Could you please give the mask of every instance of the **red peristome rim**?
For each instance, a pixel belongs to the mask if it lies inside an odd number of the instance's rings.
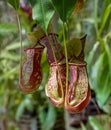
[[[62,102],[56,101],[56,100],[49,97],[50,101],[53,105],[57,107],[62,108],[64,107],[64,100],[60,101]]]
[[[86,61],[82,61],[84,62],[78,63],[71,62],[67,63],[70,65],[79,66],[86,66],[87,65]]]
[[[58,63],[54,62],[50,64],[51,68],[53,66],[60,65],[58,66],[66,65],[66,63],[56,62]]]
[[[39,50],[37,49],[42,50],[45,48],[42,46],[38,47],[33,47],[25,48],[24,51],[26,51],[30,49],[32,49]]]
[[[69,112],[74,114],[75,113],[79,113],[89,104],[91,96],[91,91],[89,85],[88,87],[88,91],[87,96],[84,100],[83,98],[83,101],[82,101],[78,104],[74,106],[69,106],[68,108],[66,104],[65,103],[65,108],[66,108],[68,112],[69,110]]]
[[[82,66],[80,67],[85,66],[88,64],[85,62],[85,61],[81,63],[68,62],[70,63],[67,64],[77,66]],[[59,65],[66,65],[66,63],[65,62],[61,63],[63,62],[56,62],[58,63],[54,62],[49,65],[51,66],[55,66],[56,64]]]
[[[40,38],[41,41],[44,37],[52,35],[57,36],[59,35],[55,33],[48,33],[48,35],[45,35]]]

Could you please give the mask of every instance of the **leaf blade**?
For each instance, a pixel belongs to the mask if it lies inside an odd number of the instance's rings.
[[[29,0],[32,5],[33,9],[32,7],[33,19],[36,20],[37,20],[37,22],[42,29],[47,33],[48,26],[54,14],[54,9],[50,1],[51,0],[47,0],[41,1],[43,0],[38,0],[31,2],[33,1]]]
[[[100,35],[105,27],[105,26],[107,23],[107,21],[111,20],[109,19],[111,12],[111,4],[109,4],[105,11],[104,16],[102,20],[101,27],[99,31],[99,35]],[[110,24],[110,23],[109,22],[109,24]]]
[[[103,130],[103,128],[98,120],[94,117],[89,117],[89,122],[93,129],[94,130]]]
[[[7,0],[8,3],[16,10],[20,9],[19,8],[19,0]]]
[[[51,130],[55,123],[56,119],[56,112],[54,106],[51,104],[49,104],[49,109],[47,115],[47,117],[42,127],[42,130]],[[48,125],[47,126],[47,124],[48,124]]]
[[[56,9],[59,14],[62,21],[65,22],[69,19],[70,16],[73,11],[75,5],[77,1],[78,0],[69,0],[71,1],[63,0],[59,1],[61,0],[52,0],[53,5]]]

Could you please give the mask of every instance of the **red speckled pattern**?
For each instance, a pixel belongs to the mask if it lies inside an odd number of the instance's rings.
[[[77,113],[81,111],[85,108],[88,103],[90,99],[90,90],[88,80],[86,69],[86,65],[82,65],[81,63],[81,65],[69,64],[70,72],[71,80],[70,78],[70,83],[68,87],[68,90],[66,94],[65,103],[65,107],[69,112],[73,113]]]
[[[46,86],[46,94],[50,99],[50,100],[55,106],[59,107],[63,107],[64,105],[64,97],[65,91],[66,85],[65,87],[66,83],[66,64],[58,64],[56,67],[56,64],[51,65],[53,64],[51,64],[50,72],[50,76],[48,82]]]
[[[43,48],[28,48],[24,51],[26,51],[26,59],[22,66],[21,71],[19,82],[19,86],[23,93],[31,93],[35,92],[38,87],[40,86],[42,78],[42,75],[40,63],[43,50]]]
[[[43,46],[45,43],[45,45],[47,49],[47,59],[50,65],[55,62],[54,56],[55,53],[55,57],[58,62],[60,62],[64,57],[62,47],[58,40],[58,38],[56,34],[50,33],[52,34],[47,35],[49,36],[43,36],[45,37],[41,38],[40,42]],[[54,51],[54,54],[53,53]]]

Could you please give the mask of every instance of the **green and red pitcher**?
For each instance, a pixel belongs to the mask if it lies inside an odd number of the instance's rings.
[[[37,48],[27,48],[25,49],[26,57],[26,58],[21,68],[20,76],[19,81],[19,86],[22,92],[25,93],[31,93],[35,92],[38,87],[40,86],[42,79],[41,65],[40,65],[42,54],[44,48],[43,47],[39,47]]]

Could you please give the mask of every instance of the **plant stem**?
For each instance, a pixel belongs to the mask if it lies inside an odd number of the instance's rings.
[[[67,95],[68,85],[68,59],[67,50],[66,43],[65,30],[65,23],[63,21],[63,41],[65,54],[66,62],[66,93]]]
[[[22,63],[22,29],[19,16],[17,13],[17,18],[19,31],[20,41],[20,69],[21,70]],[[20,74],[22,72],[20,71]]]
[[[46,33],[46,35],[48,39],[49,43],[51,47],[54,58],[56,64],[58,75],[61,77],[59,70],[58,63],[58,61],[57,61],[54,49],[52,45],[52,43],[49,37],[48,38],[48,33]],[[60,77],[60,85],[62,93],[62,98],[64,94],[63,89],[63,85]],[[58,81],[57,80],[57,82],[58,82]],[[58,83],[57,84],[58,86]]]
[[[98,30],[98,5],[97,7],[98,3],[98,0],[95,0],[94,3],[94,19],[95,23],[94,23],[97,36],[98,37],[99,37]]]

